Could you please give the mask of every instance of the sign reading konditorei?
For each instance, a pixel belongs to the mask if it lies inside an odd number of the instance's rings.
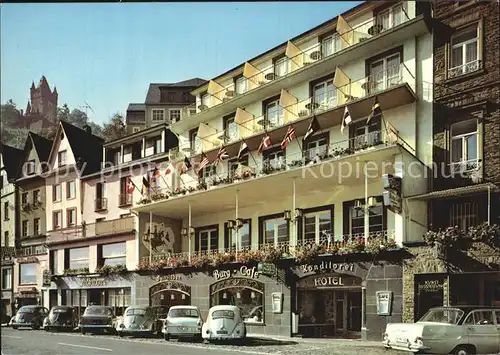
[[[322,271],[326,271],[326,270],[330,271],[341,272],[355,272],[355,264],[343,263],[334,263],[330,261],[324,261],[320,263],[312,265],[306,264],[300,266],[302,272],[307,273]]]
[[[213,277],[217,280],[227,279],[231,277],[232,276],[234,277],[239,276],[248,277],[254,279],[258,278],[260,274],[255,266],[251,268],[249,268],[246,266],[241,266],[241,268],[240,269],[228,270],[215,270],[213,273]]]

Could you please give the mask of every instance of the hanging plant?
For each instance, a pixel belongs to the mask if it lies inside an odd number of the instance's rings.
[[[465,239],[467,235],[464,231],[457,226],[449,227],[445,229],[440,229],[436,231],[429,231],[424,234],[423,238],[426,243],[431,246],[442,246],[446,248],[463,248],[466,241]]]
[[[295,258],[297,263],[302,264],[312,264],[316,258],[317,257],[321,254],[323,253],[323,251],[321,247],[316,245],[304,245],[306,246],[297,247],[297,250],[295,254]]]
[[[482,242],[496,248],[500,248],[500,225],[496,224],[489,224],[486,222],[476,226],[470,227],[467,234],[472,240],[478,242]]]

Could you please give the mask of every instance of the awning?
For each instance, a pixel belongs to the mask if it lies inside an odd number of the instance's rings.
[[[289,40],[285,51],[286,58],[287,56],[291,61],[291,66],[290,71],[294,71],[303,66],[303,56],[299,55],[303,52]]]
[[[221,85],[213,80],[210,80],[208,85],[207,92],[207,93],[211,95],[217,99],[218,103],[221,103],[225,95],[225,88]]]
[[[342,105],[346,103],[348,95],[350,95],[349,84],[351,81],[350,79],[340,67],[336,67],[333,83],[334,85],[337,89],[337,101],[338,105]]]
[[[205,151],[213,149],[214,145],[214,141],[217,137],[217,131],[216,129],[211,127],[204,123],[200,123],[197,133],[197,136],[200,138],[201,142],[202,151]]]
[[[256,127],[256,122],[254,122],[254,116],[245,110],[241,108],[237,108],[235,116],[234,121],[237,125],[239,137],[241,139],[251,136],[258,132],[258,127]]]
[[[353,32],[351,27],[348,23],[343,17],[339,15],[338,18],[336,28],[336,32],[339,33],[341,39],[340,40],[340,45],[341,49],[347,48],[348,47],[353,44]]]
[[[247,62],[246,62],[244,66],[243,72],[243,76],[249,79],[247,84],[248,86],[248,90],[250,90],[258,86],[258,84],[254,82],[255,80],[255,76],[260,73],[259,69]]]
[[[427,200],[439,198],[457,197],[474,194],[483,193],[490,191],[493,192],[498,190],[498,186],[491,183],[484,183],[475,185],[460,187],[458,188],[435,191],[425,194],[407,197],[408,200]]]

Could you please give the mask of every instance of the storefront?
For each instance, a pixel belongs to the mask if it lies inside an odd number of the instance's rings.
[[[302,265],[294,267],[294,271],[298,278],[295,287],[293,319],[293,334],[299,336],[310,337],[360,338],[378,340],[388,322],[400,322],[402,318],[402,266],[387,261],[369,262],[336,263],[325,260],[313,265]]]
[[[82,314],[87,306],[92,305],[103,305],[113,307],[116,315],[119,316],[123,314],[125,309],[131,304],[131,298],[134,276],[132,273],[122,275],[117,275],[103,276],[97,275],[75,276],[66,276],[56,277],[49,290],[50,306],[60,305],[64,305],[76,307],[80,308],[80,314]]]
[[[255,333],[272,335],[291,336],[290,289],[274,275],[268,276],[257,271],[257,266],[234,265],[225,265],[226,268],[203,272],[182,273],[158,275],[145,274],[136,278],[136,297],[135,301],[137,305],[163,306],[166,313],[172,305],[194,305],[199,307],[204,317],[207,316],[209,308],[216,305],[235,305],[240,308],[249,333]]]

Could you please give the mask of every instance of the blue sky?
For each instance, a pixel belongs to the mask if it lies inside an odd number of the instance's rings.
[[[196,77],[209,79],[361,3],[357,2],[287,2],[165,3],[57,4],[3,4],[1,10],[1,102],[11,99],[24,109],[29,98],[29,89],[34,79],[36,85],[43,74],[52,88],[56,84],[59,94],[59,106],[66,102],[73,109],[88,102],[95,112],[88,112],[92,121],[103,123],[115,112],[125,113],[128,102],[144,102],[149,82],[174,82]]]

